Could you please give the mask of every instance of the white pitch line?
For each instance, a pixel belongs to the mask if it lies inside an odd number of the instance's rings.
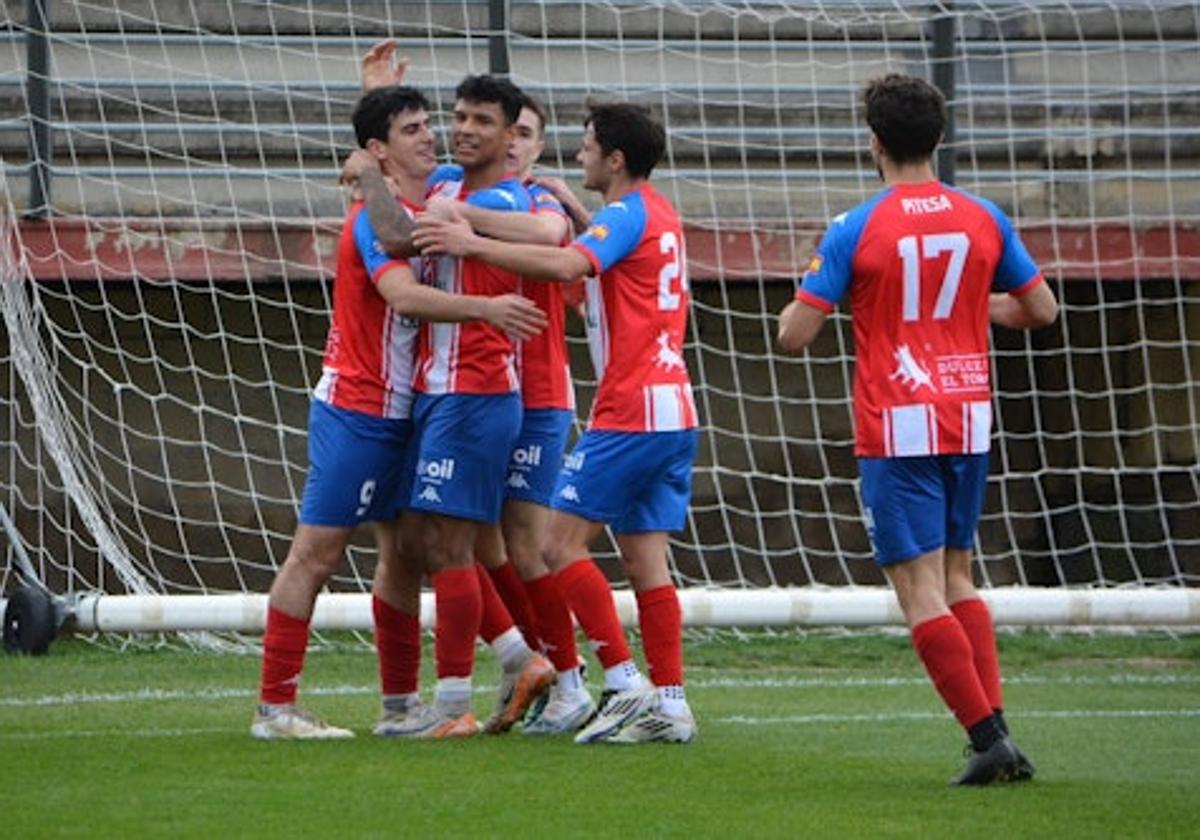
[[[870,714],[817,714],[761,718],[745,716],[731,716],[711,719],[713,723],[753,726],[858,723],[889,723],[943,719],[951,716],[947,711],[919,711]],[[1013,713],[1015,718],[1023,719],[1032,718],[1056,719],[1101,718],[1141,719],[1200,717],[1200,708],[1185,709],[1043,710],[1018,710]]]
[[[80,692],[24,697],[0,697],[0,708],[44,707],[104,703],[120,704],[171,701],[215,701],[257,697],[257,689],[253,687],[193,689],[167,689],[145,688],[124,692]],[[852,677],[839,679],[794,677],[773,678],[723,677],[689,680],[688,688],[703,689],[742,688],[755,689],[820,689],[923,686],[928,684],[927,677]],[[1097,677],[1016,675],[1003,681],[1005,685],[1186,685],[1200,683],[1200,674],[1115,674]],[[374,685],[336,685],[305,688],[301,693],[306,696],[342,696],[375,694],[379,689]],[[490,694],[496,691],[495,685],[477,685],[474,690],[476,694]]]
[[[762,726],[865,723],[882,724],[949,719],[949,712],[915,711],[872,714],[816,714],[762,718],[735,716],[706,719],[711,724],[755,727]],[[226,727],[209,728],[128,730],[117,729],[101,730],[56,730],[30,733],[0,732],[0,742],[112,737],[127,738],[177,738],[239,733],[245,730]],[[1041,718],[1072,720],[1084,718],[1110,718],[1139,720],[1200,717],[1200,708],[1184,709],[1072,710],[1020,710],[1020,719]]]

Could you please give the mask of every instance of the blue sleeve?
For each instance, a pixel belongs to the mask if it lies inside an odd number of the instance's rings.
[[[609,204],[595,215],[586,231],[574,240],[574,245],[590,254],[593,265],[599,272],[606,271],[633,251],[639,244],[645,232],[647,221],[647,215],[644,203],[639,195],[631,195],[622,200]]]
[[[463,171],[460,165],[454,164],[440,164],[427,179],[426,190],[431,190],[438,184],[444,181],[459,181],[463,180]]]
[[[466,199],[468,204],[486,209],[504,211],[529,212],[532,208],[532,202],[527,191],[520,183],[513,179],[507,179],[489,187],[469,194]]]
[[[864,229],[873,209],[887,192],[878,195],[866,203],[835,217],[825,234],[798,288],[797,296],[816,298],[826,303],[830,310],[840,302],[850,287],[854,257]]]
[[[1039,268],[1020,239],[1007,215],[991,202],[980,199],[981,203],[988,211],[997,225],[1001,238],[1001,253],[992,284],[992,291],[1003,292],[1018,290],[1026,286],[1040,274]]]
[[[356,217],[353,228],[353,237],[358,252],[372,280],[376,280],[380,272],[391,264],[402,264],[406,262],[392,257],[386,253],[370,221],[368,213],[363,209]]]

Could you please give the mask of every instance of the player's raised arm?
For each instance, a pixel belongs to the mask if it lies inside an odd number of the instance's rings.
[[[476,235],[468,221],[460,216],[442,219],[423,214],[417,221],[417,228],[412,241],[425,254],[443,254],[478,259],[525,276],[558,282],[569,282],[593,273],[593,266],[586,256],[574,248],[504,242]]]
[[[361,61],[361,78],[364,91],[369,91],[377,88],[402,84],[409,62],[407,57],[396,57],[397,42],[389,38],[377,43],[366,53]]]
[[[568,230],[567,218],[557,213],[542,212],[520,213],[491,209],[463,202],[455,202],[445,198],[433,198],[426,204],[425,212],[434,218],[448,218],[452,216],[451,207],[459,213],[477,233],[504,241],[557,246],[561,243]]]

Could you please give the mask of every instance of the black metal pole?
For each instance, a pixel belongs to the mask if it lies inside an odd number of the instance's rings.
[[[30,184],[27,216],[42,219],[50,214],[51,169],[52,150],[50,127],[49,54],[47,8],[48,0],[27,0],[27,79],[26,92],[30,126]]]
[[[510,72],[508,32],[507,0],[489,0],[489,72],[494,75],[507,76]]]
[[[950,2],[942,5],[945,13],[933,21],[933,84],[941,91],[947,102],[947,119],[944,137],[937,154],[937,169],[939,179],[948,184],[955,183],[956,151],[953,146],[955,138],[955,92],[957,63],[956,40],[956,21]]]

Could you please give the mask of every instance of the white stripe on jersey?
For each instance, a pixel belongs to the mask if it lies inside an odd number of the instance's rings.
[[[979,454],[988,452],[990,448],[990,434],[992,419],[992,407],[990,401],[978,401],[963,403],[962,431],[963,449],[964,454]]]
[[[932,405],[924,404],[916,404],[885,409],[883,415],[886,454],[891,457],[928,456],[937,454],[937,436],[936,413]]]
[[[410,417],[413,398],[412,388],[418,328],[412,325],[399,313],[392,309],[389,328],[393,336],[390,346],[391,358],[386,362],[388,403],[385,407],[385,417],[404,419]]]
[[[609,343],[610,339],[601,283],[598,275],[585,278],[586,308],[586,330],[589,352],[597,382],[602,381],[609,357]]]
[[[322,375],[314,389],[314,398],[332,405],[337,384],[338,371],[327,367],[323,367]]]
[[[436,394],[453,392],[457,375],[461,323],[429,323],[431,352],[424,373],[427,393]],[[437,268],[438,279],[449,278],[444,287],[440,281],[437,287],[450,294],[462,294],[461,260],[454,257],[439,257]]]
[[[678,431],[693,427],[696,412],[690,384],[671,383],[646,386],[643,390],[646,422],[646,431],[653,432]]]

